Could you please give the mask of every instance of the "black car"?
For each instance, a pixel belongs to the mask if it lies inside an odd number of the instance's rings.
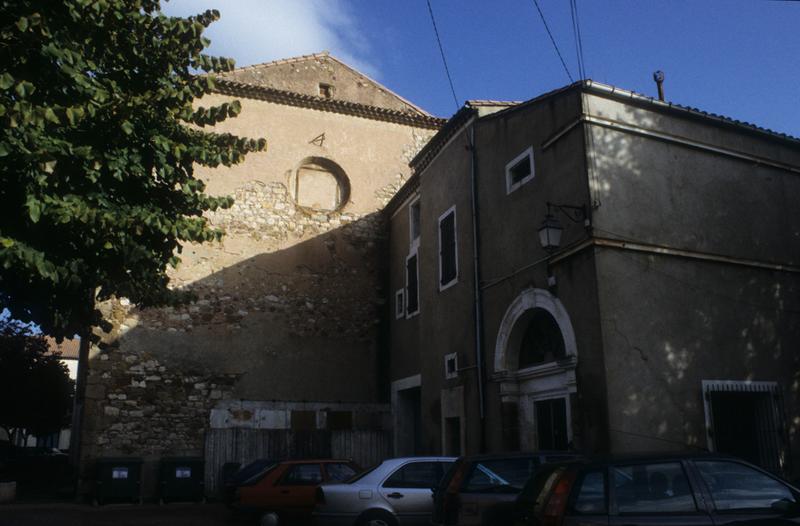
[[[761,524],[800,524],[800,490],[772,474],[744,461],[731,457],[709,454],[669,454],[663,455],[625,456],[570,461],[542,466],[527,484],[515,502],[512,521],[515,526],[629,526],[686,525],[709,526]]]
[[[432,524],[444,526],[505,526],[513,503],[525,484],[542,464],[569,460],[577,458],[576,454],[558,451],[526,452],[485,454],[460,457],[447,473],[433,493],[434,505]]]

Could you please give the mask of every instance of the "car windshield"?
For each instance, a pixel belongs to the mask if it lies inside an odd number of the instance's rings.
[[[534,472],[538,460],[534,457],[515,457],[517,458],[496,459],[479,461],[474,464],[472,469],[464,484],[462,491],[467,492],[518,493]]]

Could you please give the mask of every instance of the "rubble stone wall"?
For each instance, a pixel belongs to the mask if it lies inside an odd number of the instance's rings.
[[[386,234],[381,209],[408,177],[407,162],[433,133],[413,127],[244,99],[242,115],[220,130],[253,137],[266,136],[270,144],[269,152],[250,155],[241,166],[199,172],[212,195],[233,195],[233,207],[207,215],[211,225],[226,232],[221,242],[183,247],[181,264],[170,273],[172,287],[193,292],[195,301],[176,307],[140,309],[123,299],[102,305],[114,328],[102,337],[103,343],[91,351],[83,440],[84,468],[90,468],[93,457],[138,456],[145,459],[144,495],[154,492],[157,460],[163,456],[201,455],[213,408],[234,401],[324,402],[328,408],[381,403],[384,386],[378,384],[380,356],[378,329],[389,292],[384,290],[382,249]],[[330,159],[343,169],[350,186],[349,200],[335,211],[313,210],[296,205],[289,182],[302,160],[310,157]],[[328,137],[322,144],[308,142],[322,132]]]

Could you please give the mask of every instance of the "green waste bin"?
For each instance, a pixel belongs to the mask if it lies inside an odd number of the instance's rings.
[[[205,498],[204,485],[204,460],[199,457],[167,457],[161,459],[159,472],[160,496],[161,502],[187,501],[201,501]]]
[[[126,457],[124,458],[100,458],[96,459],[95,494],[95,503],[100,504],[113,501],[118,502],[122,501],[127,502],[141,503],[141,481],[142,459]]]

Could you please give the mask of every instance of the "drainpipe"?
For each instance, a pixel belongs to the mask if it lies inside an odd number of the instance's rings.
[[[470,139],[468,148],[471,153],[471,193],[472,215],[474,288],[475,344],[475,357],[477,369],[477,377],[480,423],[480,434],[479,451],[483,453],[486,449],[485,402],[484,386],[485,378],[482,347],[483,343],[483,320],[480,264],[480,252],[479,247],[480,239],[478,229],[477,168],[477,156],[475,142],[474,117],[473,122],[470,126]]]

